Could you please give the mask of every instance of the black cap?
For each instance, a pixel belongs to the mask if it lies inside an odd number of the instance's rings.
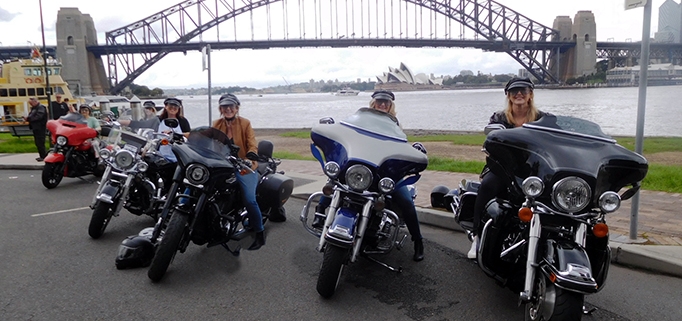
[[[143,103],[143,107],[146,108],[151,109],[155,109],[156,111],[156,104],[152,101],[146,101]]]
[[[508,94],[508,91],[514,88],[528,88],[533,89],[534,85],[532,81],[528,78],[517,78],[515,77],[508,81],[508,82],[505,87],[505,95]]]
[[[378,90],[373,93],[371,97],[375,99],[380,99],[389,100],[393,101],[395,99],[395,95],[390,91],[384,90]]]
[[[176,98],[168,98],[164,100],[164,105],[169,105],[167,104],[175,105],[179,107],[182,107],[182,102],[180,99]]]
[[[221,96],[219,100],[219,106],[224,106],[233,105],[237,106],[241,105],[239,99],[233,94],[229,93]]]

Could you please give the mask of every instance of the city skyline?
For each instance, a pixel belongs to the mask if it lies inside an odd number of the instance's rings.
[[[224,86],[245,86],[260,88],[285,84],[284,79],[291,83],[306,82],[311,79],[337,79],[347,81],[373,79],[391,66],[396,66],[403,62],[418,72],[437,75],[456,75],[462,70],[494,74],[516,73],[521,66],[505,53],[486,52],[476,49],[395,48],[370,48],[309,48],[254,50],[228,50],[214,51],[212,55],[212,84]],[[594,11],[597,23],[597,41],[639,41],[641,37],[642,8],[625,11],[622,1],[601,2],[578,0],[556,6],[540,0],[500,0],[499,2],[549,27],[557,15],[565,15],[572,19],[579,9]],[[46,28],[46,43],[55,45],[54,24],[59,7],[78,7],[80,11],[93,17],[98,33],[98,43],[104,43],[104,32],[119,28],[162,10],[179,2],[178,0],[160,0],[151,4],[122,0],[118,1],[116,6],[102,6],[85,0],[65,0],[57,2],[43,2],[43,10]],[[206,86],[207,74],[201,70],[201,53],[193,52],[170,54],[136,79],[134,83],[161,88],[184,88]],[[0,5],[0,27],[6,30],[22,30],[22,32],[4,33],[0,38],[2,45],[25,45],[29,43],[41,43],[37,3],[23,4],[7,2]],[[658,9],[664,0],[653,1],[652,36],[657,29]]]

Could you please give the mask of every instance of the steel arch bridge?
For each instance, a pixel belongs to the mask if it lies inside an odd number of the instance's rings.
[[[112,93],[118,93],[153,65],[171,52],[199,50],[210,42],[212,49],[238,48],[399,46],[406,47],[469,47],[507,53],[541,82],[557,83],[558,77],[551,72],[554,56],[575,45],[569,42],[549,42],[558,38],[558,31],[543,25],[493,0],[238,0],[187,0],[131,24],[106,33],[106,45],[88,47],[89,51],[97,55],[107,55],[108,75]]]

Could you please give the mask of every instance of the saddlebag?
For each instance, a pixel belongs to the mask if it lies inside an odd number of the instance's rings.
[[[257,201],[261,208],[279,208],[286,202],[292,193],[294,184],[292,179],[284,175],[277,173],[273,173],[264,177],[257,188]]]

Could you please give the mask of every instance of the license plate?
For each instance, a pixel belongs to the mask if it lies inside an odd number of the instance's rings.
[[[122,148],[125,150],[127,150],[133,153],[134,154],[136,154],[138,150],[138,148],[134,146],[127,144]]]

